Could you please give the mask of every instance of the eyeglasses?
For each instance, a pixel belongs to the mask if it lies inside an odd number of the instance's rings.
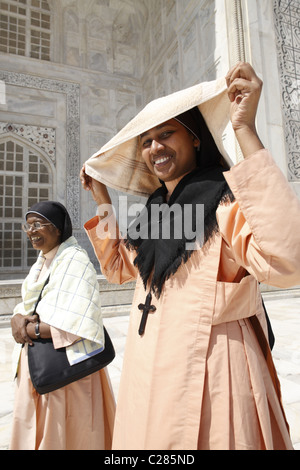
[[[45,226],[49,225],[53,225],[54,224],[48,223],[43,224],[39,222],[35,222],[32,224],[26,223],[22,225],[22,230],[26,233],[30,231],[31,229],[34,230],[40,230]]]

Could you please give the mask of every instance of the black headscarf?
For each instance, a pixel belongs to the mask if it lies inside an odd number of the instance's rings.
[[[197,137],[200,141],[200,148],[197,152],[197,164],[200,169],[206,169],[215,166],[221,166],[224,172],[229,168],[224,158],[218,149],[211,133],[208,128],[204,119],[197,106],[174,118],[178,121]]]
[[[136,250],[137,254],[134,263],[138,268],[146,289],[148,281],[152,275],[150,288],[158,298],[161,294],[164,282],[176,272],[181,264],[186,262],[194,251],[186,248],[188,243],[193,243],[197,240],[202,245],[207,242],[218,229],[216,210],[222,200],[233,200],[233,195],[222,173],[229,167],[224,166],[224,160],[216,145],[214,140],[198,108],[196,107],[174,118],[200,139],[200,148],[197,152],[197,168],[182,178],[173,192],[167,204],[171,209],[173,204],[179,204],[183,210],[185,205],[192,205],[193,232],[197,230],[196,215],[196,207],[199,203],[204,205],[204,230],[202,241],[198,238],[198,234],[190,239],[184,236],[179,239],[172,237],[174,225],[173,214],[170,210],[170,238],[166,240],[161,235],[163,230],[159,229],[159,238],[151,239],[151,227],[153,223],[162,228],[162,221],[166,219],[160,213],[157,220],[153,221],[151,209],[154,205],[166,204],[167,189],[164,183],[150,196],[144,209],[138,218],[128,229],[126,244],[127,248]],[[135,234],[142,229],[149,236],[136,238]],[[184,224],[184,214],[180,223]],[[142,228],[141,221],[146,221]]]
[[[26,220],[27,220],[28,215],[32,213],[37,214],[45,218],[61,231],[61,242],[66,241],[72,234],[72,223],[69,214],[67,210],[61,203],[53,201],[43,201],[35,204],[29,209],[25,216]]]

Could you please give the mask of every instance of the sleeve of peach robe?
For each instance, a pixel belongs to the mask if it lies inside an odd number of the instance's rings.
[[[99,261],[102,273],[110,283],[121,284],[136,280],[137,272],[138,272],[133,263],[134,259],[136,255],[134,251],[130,251],[126,248],[123,240],[120,236],[117,222],[113,214],[108,217],[100,221],[98,216],[97,216],[88,221],[84,226],[87,234],[94,249],[96,255]],[[105,230],[106,236],[102,236]],[[106,224],[106,228],[102,227]]]
[[[226,244],[230,249],[236,262],[242,266],[260,282],[281,288],[291,287],[300,284],[300,202],[288,184],[286,179],[274,162],[270,154],[266,149],[257,152],[233,167],[224,175],[235,197],[235,203],[228,205],[223,205],[219,207],[217,214],[220,231]]]
[[[51,335],[53,343],[55,349],[58,349],[63,347],[67,347],[77,341],[81,339],[80,337],[73,334],[59,329],[52,326],[50,326]]]

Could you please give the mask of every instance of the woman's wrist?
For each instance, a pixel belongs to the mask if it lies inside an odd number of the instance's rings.
[[[28,324],[27,322],[26,329],[27,334],[32,340],[37,339],[35,328],[35,326],[39,323],[37,322],[29,322]]]
[[[26,327],[26,331],[29,337],[34,340],[36,339],[43,338],[50,338],[51,336],[50,326],[48,324],[41,322],[29,322]]]
[[[255,128],[254,129],[250,127],[245,126],[235,130],[235,135],[237,140],[239,144],[244,157],[245,158],[251,155],[260,150],[264,149],[264,146],[259,138]]]

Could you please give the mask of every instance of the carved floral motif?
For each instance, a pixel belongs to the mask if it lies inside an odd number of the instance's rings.
[[[1,134],[10,133],[15,134],[23,138],[36,145],[45,151],[51,160],[55,166],[56,160],[56,150],[55,146],[56,140],[56,134],[55,129],[51,128],[23,125],[14,124],[8,123],[4,123],[0,122],[0,138]]]
[[[277,46],[280,69],[280,77],[281,81],[283,110],[285,122],[285,130],[288,159],[289,180],[294,181],[300,180],[300,102],[299,98],[300,80],[300,7],[299,0],[274,0],[275,24],[277,39]]]

